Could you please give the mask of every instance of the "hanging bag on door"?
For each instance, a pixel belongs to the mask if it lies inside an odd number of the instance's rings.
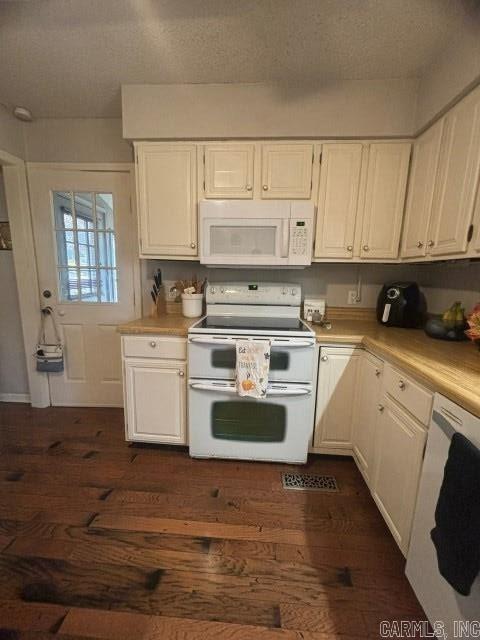
[[[37,371],[44,372],[62,372],[64,369],[64,360],[63,347],[60,336],[51,307],[45,307],[41,313],[41,322],[37,347],[35,354]],[[47,316],[51,318],[55,338],[56,342],[50,344],[46,340],[46,320]]]

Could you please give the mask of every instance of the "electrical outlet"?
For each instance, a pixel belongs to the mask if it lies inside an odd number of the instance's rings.
[[[347,304],[349,305],[353,305],[358,304],[357,293],[357,291],[355,290],[350,290],[349,292],[348,290]]]

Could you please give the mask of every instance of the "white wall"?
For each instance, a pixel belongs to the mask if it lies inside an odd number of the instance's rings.
[[[216,84],[122,85],[122,98],[123,136],[128,139],[165,138],[298,137],[344,137],[409,136],[413,133],[417,85],[416,79],[392,79],[388,80],[347,81],[337,82],[310,89],[259,84]]]
[[[131,145],[122,138],[122,125],[120,119],[104,119],[100,118],[78,119],[64,118],[66,119],[39,119],[25,125],[26,159],[32,162],[132,162],[133,154]]]
[[[15,118],[0,104],[0,149],[20,158],[24,158],[25,149],[24,147],[23,124]]]
[[[245,280],[301,283],[304,295],[325,297],[329,306],[347,307],[348,290],[356,289],[358,276],[361,278],[361,302],[354,307],[371,308],[375,307],[378,294],[383,283],[401,280],[413,280],[418,282],[426,296],[429,313],[441,313],[455,301],[462,301],[468,312],[480,299],[480,263],[448,263],[425,265],[400,264],[394,265],[372,264],[368,265],[334,264],[321,264],[315,263],[305,269],[298,270],[264,269],[224,269],[208,268],[196,262],[142,260],[141,265],[144,314],[149,314],[151,306],[150,291],[153,273],[160,267],[164,281],[172,281],[194,277],[207,278],[211,281],[226,281]]]
[[[419,83],[416,118],[416,130],[421,129],[436,116],[446,110],[457,97],[480,81],[480,15],[465,24],[464,28],[428,69]]]
[[[28,394],[28,385],[23,338],[20,320],[20,315],[12,251],[0,250],[0,381],[0,400],[5,398],[5,394]],[[0,221],[8,221],[8,216],[5,199],[3,178],[0,170]]]

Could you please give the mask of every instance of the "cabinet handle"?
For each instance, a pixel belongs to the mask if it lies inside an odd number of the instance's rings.
[[[178,371],[179,378],[180,377],[184,377],[185,375],[184,371],[180,371],[182,370]]]
[[[268,185],[264,184],[262,188],[263,188],[264,191],[267,191],[268,189]]]
[[[400,380],[398,384],[399,388],[402,390],[404,390],[406,386],[405,382],[402,380]]]
[[[248,191],[252,191],[252,185],[248,184],[246,186],[246,190]]]
[[[383,412],[385,408],[384,405],[380,404],[378,404],[378,410],[379,412]]]
[[[192,242],[190,245],[191,248],[194,249],[196,248],[196,243]]]
[[[381,370],[377,368],[375,371],[375,374],[378,378],[381,374]]]
[[[348,245],[347,247],[347,251],[350,252],[354,251],[353,250],[353,246],[352,245]]]
[[[369,250],[369,246],[365,244],[364,246],[363,244],[363,250],[366,252],[370,251]]]
[[[149,343],[152,348],[155,348],[157,343],[154,341],[152,341]]]
[[[417,243],[417,247],[420,248],[421,248],[425,245],[424,244],[422,241],[418,241]]]
[[[321,360],[325,362],[328,361],[328,357],[327,355],[323,355],[321,358]]]
[[[428,247],[433,247],[434,245],[435,244],[433,240],[429,240],[428,243]]]

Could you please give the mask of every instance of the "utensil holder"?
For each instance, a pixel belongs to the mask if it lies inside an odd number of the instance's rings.
[[[202,316],[203,311],[203,294],[186,294],[184,293],[181,295],[182,299],[182,310],[183,316],[190,318],[194,318]]]

